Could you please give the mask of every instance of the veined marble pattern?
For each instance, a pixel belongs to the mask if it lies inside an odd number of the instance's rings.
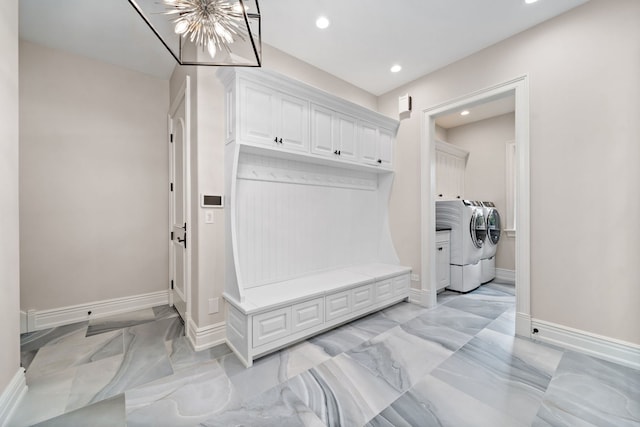
[[[195,353],[184,334],[184,326],[174,309],[164,306],[124,315],[22,335],[22,363],[27,369],[28,391],[7,425],[17,427],[39,424],[50,426],[118,426],[123,425],[184,426],[430,426],[639,426],[640,379],[638,371],[514,336],[514,287],[492,282],[466,294],[446,291],[438,295],[439,305],[431,310],[404,302],[256,360],[253,366],[247,370],[225,344]]]

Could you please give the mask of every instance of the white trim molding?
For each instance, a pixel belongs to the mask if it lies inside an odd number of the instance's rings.
[[[497,281],[506,283],[511,284],[515,284],[516,282],[516,274],[515,270],[512,270],[496,268],[496,273],[495,280]]]
[[[27,332],[32,332],[38,330],[94,319],[105,317],[152,307],[156,306],[169,304],[169,290],[165,290],[156,292],[145,294],[99,301],[47,310],[28,310],[26,314],[27,318]]]
[[[429,304],[431,300],[430,295],[430,291],[422,289],[411,288],[409,291],[409,302],[425,307],[430,308]]]
[[[532,339],[580,352],[609,361],[637,369],[640,369],[640,345],[635,344],[612,338],[537,319],[532,319],[531,323]]]
[[[22,334],[28,332],[28,319],[27,314],[26,312],[21,310],[20,313],[20,333]]]
[[[195,351],[201,351],[226,342],[226,322],[221,322],[203,327],[198,327],[188,315],[187,326],[187,337]]]
[[[435,306],[437,283],[435,269],[435,193],[435,158],[436,144],[435,123],[437,118],[469,106],[476,105],[507,96],[515,95],[515,142],[517,147],[516,154],[516,215],[515,222],[518,228],[518,237],[516,241],[516,306],[518,314],[516,318],[516,332],[521,336],[530,337],[530,330],[524,321],[531,316],[530,303],[530,177],[530,130],[529,77],[525,74],[508,81],[462,96],[422,110],[421,119],[420,165],[421,241],[421,270],[422,274],[421,289],[429,291],[429,306]]]
[[[9,426],[8,422],[14,410],[27,391],[25,372],[24,368],[20,367],[10,382],[0,395],[0,426]]]

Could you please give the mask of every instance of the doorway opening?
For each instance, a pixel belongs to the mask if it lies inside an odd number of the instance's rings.
[[[517,224],[517,238],[515,244],[516,325],[516,335],[530,337],[531,332],[530,293],[530,227],[529,110],[528,77],[525,75],[517,78],[446,102],[426,109],[422,111],[421,162],[421,264],[422,275],[419,296],[421,305],[433,307],[437,304],[437,296],[438,280],[436,276],[436,228],[435,203],[438,197],[436,190],[436,146],[438,138],[436,130],[436,121],[440,118],[467,109],[508,97],[514,97],[515,109],[514,165],[515,187],[513,192],[515,196],[513,224]]]

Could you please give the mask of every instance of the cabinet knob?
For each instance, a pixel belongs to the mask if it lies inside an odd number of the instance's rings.
[[[381,161],[383,160],[379,159],[378,158],[377,163],[381,164],[383,162]]]
[[[443,194],[439,194],[438,197],[443,197]]]
[[[438,247],[438,251],[442,251],[443,249],[443,247]]]
[[[277,135],[274,139],[274,142],[278,143],[278,140]]]
[[[338,150],[337,153],[339,155],[341,155],[341,150]]]
[[[336,151],[335,149],[334,154],[338,155],[339,154],[337,149]]]
[[[281,137],[278,142],[281,144],[283,143],[283,139]]]

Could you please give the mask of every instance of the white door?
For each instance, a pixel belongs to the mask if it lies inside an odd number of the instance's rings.
[[[332,119],[333,111],[317,105],[311,105],[311,149],[314,154],[318,154],[330,157],[334,157],[333,139],[332,130]]]
[[[190,243],[187,230],[188,214],[188,144],[188,132],[189,120],[186,110],[189,84],[187,79],[184,90],[180,92],[171,108],[169,115],[170,141],[170,258],[170,275],[171,291],[173,304],[182,318],[186,319],[188,295],[188,248]]]
[[[308,151],[309,145],[308,125],[309,121],[309,105],[308,101],[289,95],[279,93],[277,100],[277,110],[279,113],[279,122],[277,128],[277,137],[283,147],[293,150]]]

